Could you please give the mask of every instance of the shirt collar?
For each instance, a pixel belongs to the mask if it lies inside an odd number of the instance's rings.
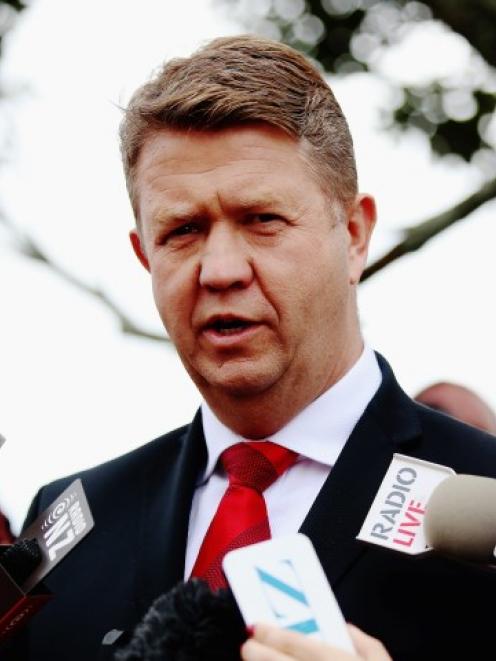
[[[380,385],[382,376],[376,357],[372,349],[365,346],[360,358],[343,377],[304,409],[284,427],[268,439],[299,454],[304,457],[331,467],[337,459],[353,429]],[[208,453],[208,459],[204,479],[208,479],[214,470],[220,455],[225,449],[245,439],[232,431],[219,421],[205,401],[201,404],[204,434]]]

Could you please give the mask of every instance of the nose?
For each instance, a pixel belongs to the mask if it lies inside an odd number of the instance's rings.
[[[253,271],[247,251],[242,238],[236,231],[227,224],[221,224],[212,228],[204,245],[204,249],[201,258],[199,281],[201,286],[213,290],[225,290],[231,288],[243,288],[248,286],[253,278]]]

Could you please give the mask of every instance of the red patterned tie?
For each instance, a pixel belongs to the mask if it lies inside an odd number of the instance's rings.
[[[205,579],[213,591],[226,586],[221,564],[226,552],[271,538],[266,505],[262,493],[297,460],[298,455],[294,452],[268,441],[258,442],[247,441],[234,445],[223,452],[220,458],[229,480],[229,485],[221,500],[205,536],[192,572],[192,576]]]

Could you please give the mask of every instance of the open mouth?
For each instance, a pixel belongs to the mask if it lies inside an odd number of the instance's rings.
[[[249,321],[238,318],[219,318],[206,326],[206,330],[212,330],[221,335],[227,336],[242,332],[244,330],[254,325],[254,323]]]

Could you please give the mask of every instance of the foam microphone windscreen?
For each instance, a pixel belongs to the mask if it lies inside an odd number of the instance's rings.
[[[198,661],[204,659],[215,659],[215,661],[239,661],[239,651],[241,645],[247,637],[245,626],[231,591],[225,589],[213,594],[206,583],[196,578],[185,583],[181,583],[167,593],[156,599],[135,631],[131,640],[125,647],[118,650],[114,657],[115,661]]]
[[[495,562],[494,550],[496,546],[496,479],[470,475],[457,475],[448,478],[436,487],[427,504],[424,522],[424,527],[427,543],[436,551],[467,560],[479,562]]]
[[[13,545],[6,547],[0,551],[0,563],[2,566],[18,585],[22,585],[25,581],[42,561],[42,554],[37,539],[25,539],[16,541]]]

